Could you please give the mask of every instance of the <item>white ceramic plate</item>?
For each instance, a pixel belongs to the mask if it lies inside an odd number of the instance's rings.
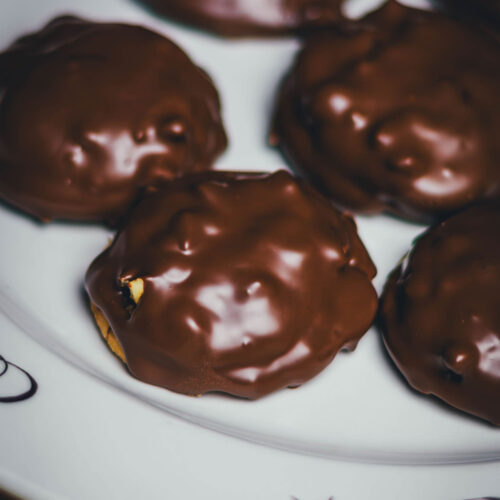
[[[187,423],[122,392],[81,370],[75,368],[25,335],[0,314],[0,350],[11,361],[17,363],[35,376],[40,388],[33,398],[17,404],[0,405],[0,486],[15,492],[26,500],[143,500],[332,500],[461,500],[500,495],[499,464],[495,462],[463,466],[392,466],[334,461],[286,452],[236,439]],[[26,379],[14,370],[9,378],[0,377],[0,396],[26,389]]]
[[[248,402],[216,395],[191,398],[144,384],[133,379],[104,345],[89,314],[82,290],[82,278],[89,263],[106,244],[111,232],[99,227],[65,224],[39,225],[20,215],[0,206],[0,229],[3,239],[0,251],[0,309],[37,342],[107,383],[165,411],[214,430],[266,445],[331,458],[384,463],[433,464],[467,463],[500,460],[500,431],[475,419],[470,418],[409,390],[387,360],[376,332],[371,329],[353,354],[340,354],[329,368],[312,381],[299,389],[282,391],[256,402]],[[143,24],[166,34],[183,46],[194,59],[211,74],[221,94],[231,147],[217,165],[227,169],[276,170],[284,165],[281,157],[265,145],[274,94],[299,45],[293,40],[228,42],[160,20],[128,0],[89,1],[65,0],[1,0],[0,5],[0,44],[4,46],[17,36],[40,26],[56,14],[73,13],[99,20],[119,20]],[[386,217],[358,218],[360,233],[379,270],[376,285],[380,291],[387,274],[409,248],[412,240],[423,228]]]

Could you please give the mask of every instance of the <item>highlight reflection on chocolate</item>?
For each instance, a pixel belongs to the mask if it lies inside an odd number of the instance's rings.
[[[457,408],[500,425],[500,310],[499,306],[500,286],[500,202],[473,206],[432,228],[420,238],[404,261],[390,276],[381,301],[380,323],[385,343],[394,361],[412,386],[423,393],[435,395]]]
[[[193,63],[183,51],[169,40],[144,28],[120,24],[95,23],[71,17],[62,17],[54,20],[40,31],[19,39],[0,56],[0,198],[41,219],[113,220],[123,214],[135,198],[139,189],[189,172],[211,169],[214,158],[227,146],[221,119],[218,95],[209,77]]]
[[[144,381],[190,395],[220,391],[247,398],[258,398],[280,388],[299,386],[325,368],[341,348],[352,349],[371,324],[377,307],[377,297],[370,281],[375,274],[375,268],[357,235],[354,221],[336,210],[305,183],[282,171],[275,174],[255,175],[214,172],[182,179],[149,196],[138,205],[112,244],[90,265],[85,282],[99,327],[112,350],[126,362],[132,374]]]
[[[7,396],[0,394],[0,403],[14,403],[23,401],[33,396],[36,392],[38,388],[37,382],[34,379],[28,372],[16,365],[8,361],[2,356],[0,354],[0,383],[2,377],[7,375],[8,371],[13,369],[23,376],[27,381],[29,385],[28,389],[21,393]]]
[[[186,23],[203,28],[221,35],[231,37],[276,35],[306,32],[311,29],[333,25],[342,17],[340,9],[343,0],[195,0],[141,0],[161,14]]]
[[[460,23],[442,14],[413,9],[391,1],[382,8],[361,21],[346,24],[342,31],[330,31],[309,39],[284,84],[279,99],[272,140],[280,146],[293,165],[309,176],[321,190],[342,206],[369,213],[389,211],[404,217],[426,222],[439,219],[475,201],[500,195],[499,143],[500,115],[500,45],[495,39],[471,26]]]

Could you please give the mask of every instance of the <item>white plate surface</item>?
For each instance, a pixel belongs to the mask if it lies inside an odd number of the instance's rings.
[[[340,462],[285,452],[227,437],[173,417],[117,390],[69,364],[26,336],[0,314],[1,353],[33,374],[40,385],[34,398],[18,404],[0,405],[0,485],[18,494],[25,500],[196,500],[361,500],[461,500],[500,495],[499,463],[446,466],[393,466]],[[15,388],[2,377],[0,381],[0,396]]]
[[[21,215],[0,207],[0,228],[3,240],[0,250],[0,309],[40,344],[111,385],[161,409],[208,428],[270,446],[332,458],[370,462],[421,464],[467,463],[500,460],[500,430],[451,410],[409,390],[387,360],[376,332],[371,329],[353,354],[340,354],[328,369],[298,390],[284,390],[254,403],[216,395],[191,398],[146,385],[132,378],[104,345],[89,314],[82,290],[82,278],[89,263],[105,246],[111,233],[101,227],[64,224],[38,225]],[[146,25],[169,36],[180,44],[214,79],[222,97],[226,126],[232,146],[217,165],[227,169],[276,170],[284,165],[281,157],[265,145],[274,94],[299,45],[293,40],[228,42],[160,20],[128,0],[89,1],[65,0],[0,0],[0,45],[5,46],[15,37],[29,30],[38,28],[56,14],[73,13],[99,20],[120,20]],[[358,218],[360,233],[378,268],[377,287],[379,292],[387,274],[409,248],[412,240],[423,228],[386,217]]]

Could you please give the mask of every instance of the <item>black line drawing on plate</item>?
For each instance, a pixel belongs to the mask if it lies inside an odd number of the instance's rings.
[[[0,354],[0,378],[7,374],[8,370],[12,369],[16,370],[22,374],[22,376],[26,377],[29,383],[29,388],[25,391],[19,394],[8,396],[2,396],[0,393],[0,403],[14,403],[18,402],[23,401],[32,397],[37,391],[38,385],[34,378],[25,370],[15,364],[8,361]]]

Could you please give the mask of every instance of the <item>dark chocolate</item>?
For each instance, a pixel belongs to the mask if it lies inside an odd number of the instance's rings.
[[[427,222],[442,218],[478,200],[500,195],[499,141],[500,117],[500,45],[494,38],[474,27],[463,24],[440,13],[415,9],[391,1],[382,8],[360,21],[346,24],[342,30],[333,30],[314,37],[306,43],[282,89],[271,139],[280,146],[293,165],[306,174],[326,194],[343,207],[367,213],[388,211],[406,218]]]
[[[160,14],[191,25],[197,26],[223,36],[234,37],[255,36],[286,35],[307,32],[311,30],[336,24],[342,17],[340,7],[343,0],[169,0],[141,0]]]
[[[146,198],[138,205],[111,245],[91,265],[86,275],[86,287],[92,304],[102,312],[122,348],[131,373],[143,381],[191,395],[219,391],[251,399],[260,397],[281,388],[299,386],[327,366],[341,348],[353,348],[371,324],[377,307],[377,295],[370,281],[376,271],[356,232],[355,222],[349,216],[343,215],[307,184],[282,172],[250,176],[217,172],[182,179]],[[138,301],[131,301],[128,284],[143,281],[143,293]]]
[[[20,39],[0,55],[0,198],[40,219],[108,220],[118,217],[126,210],[141,188],[189,172],[212,168],[213,159],[225,148],[226,138],[221,121],[218,95],[209,77],[193,63],[182,50],[166,38],[141,27],[118,24],[99,24],[71,17],[62,17],[54,20],[40,31]]]
[[[433,394],[459,409],[500,425],[500,202],[473,206],[428,230],[418,241],[410,253],[389,278],[381,302],[380,324],[385,343],[395,363],[413,387],[426,394]]]

